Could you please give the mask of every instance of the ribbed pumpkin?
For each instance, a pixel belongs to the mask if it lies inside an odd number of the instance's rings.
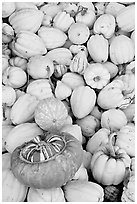
[[[92,110],[95,104],[96,100],[96,94],[94,90],[87,86],[80,86],[76,88],[75,88],[72,93],[70,100],[70,104],[71,104],[72,111],[75,117],[79,118],[79,119],[84,117],[88,115]]]
[[[28,8],[29,9],[24,9],[17,11],[14,12],[9,18],[9,23],[11,24],[15,31],[17,33],[24,30],[29,31],[36,33],[40,27],[42,22],[43,17],[44,15],[42,11],[34,9]]]
[[[64,104],[59,99],[52,97],[53,98],[49,98],[41,100],[38,105],[35,111],[35,120],[38,125],[44,130],[51,131],[55,131],[60,130],[65,123],[65,121],[68,115],[68,112]]]

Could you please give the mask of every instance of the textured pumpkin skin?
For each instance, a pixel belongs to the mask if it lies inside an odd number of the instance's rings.
[[[34,123],[25,123],[18,125],[14,127],[13,125],[13,127],[5,139],[5,147],[7,151],[11,153],[13,152],[15,148],[32,139],[38,135],[42,134],[42,130]]]
[[[7,153],[6,153],[2,155],[2,201],[5,202],[23,202],[25,199],[27,193],[27,189],[28,189],[25,185],[21,184],[18,180],[13,174],[10,168],[11,163],[10,165],[11,154]]]
[[[44,189],[36,189],[30,188],[27,196],[27,201],[30,202],[65,202],[64,194],[62,189],[60,188]]]
[[[64,104],[59,99],[55,98],[48,98],[40,101],[35,111],[35,120],[36,122],[43,130],[52,131],[60,130],[65,123],[65,121],[68,115],[68,112]]]
[[[52,188],[56,188],[60,187],[65,184],[68,180],[72,179],[76,172],[79,168],[82,163],[83,155],[83,150],[81,145],[80,142],[71,135],[67,133],[59,133],[60,136],[66,141],[66,145],[64,150],[60,153],[58,154],[46,161],[46,160],[42,162],[35,162],[33,163],[24,161],[20,156],[20,152],[24,144],[16,148],[12,154],[11,159],[11,168],[13,172],[13,173],[19,180],[21,182],[33,188],[37,188],[37,189],[41,188],[46,189]]]
[[[99,185],[95,183],[87,181],[84,181],[79,180],[75,181],[71,181],[66,184],[63,188],[64,190],[65,198],[66,198],[68,202],[102,202],[104,197],[104,193],[103,188]]]
[[[23,9],[19,11],[14,12],[9,18],[9,23],[11,24],[15,31],[17,33],[23,30],[34,32],[34,33],[38,31],[39,27],[41,26],[42,20],[44,15],[42,11],[34,9],[28,8],[30,9]]]
[[[72,93],[70,101],[71,105],[72,111],[75,117],[79,118],[79,119],[84,117],[89,114],[92,110],[95,104],[96,100],[96,95],[94,90],[87,86],[79,86],[79,87],[74,89]]]

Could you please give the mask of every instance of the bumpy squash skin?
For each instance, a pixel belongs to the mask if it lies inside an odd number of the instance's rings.
[[[82,162],[83,158],[83,150],[81,145],[79,141],[71,135],[67,133],[61,133],[63,134],[59,134],[64,138],[66,142],[66,146],[64,150],[61,154],[57,155],[46,162],[38,162],[34,163],[28,162],[28,163],[23,161],[20,157],[20,152],[24,144],[16,148],[11,157],[11,168],[13,172],[13,174],[17,177],[20,182],[24,184],[33,188],[38,188],[36,189],[42,188],[46,189],[59,187],[65,184],[68,180],[72,179],[79,168]]]

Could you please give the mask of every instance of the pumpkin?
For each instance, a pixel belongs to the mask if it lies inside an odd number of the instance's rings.
[[[88,61],[86,56],[85,51],[79,51],[81,52],[77,52],[79,53],[75,55],[70,64],[69,68],[71,72],[75,72],[80,74],[84,74],[84,72],[88,65]]]
[[[16,7],[15,2],[2,2],[2,18],[7,18],[8,17],[15,11]]]
[[[103,63],[103,66],[109,71],[110,75],[110,79],[114,78],[117,74],[118,72],[118,66],[113,63],[109,61],[105,61],[107,62]]]
[[[64,74],[61,80],[62,82],[68,86],[73,90],[78,87],[80,86],[84,86],[85,84],[84,80],[82,76],[76,73],[70,72],[68,72]]]
[[[36,56],[31,57],[28,62],[27,67],[27,71],[30,76],[34,79],[47,78],[51,77],[52,73],[53,75],[54,70],[54,66],[52,60],[45,56],[40,55],[36,55]]]
[[[104,37],[108,39],[112,37],[115,31],[115,19],[113,15],[109,14],[104,14],[100,16],[95,22],[93,28],[93,30],[95,34],[102,34]]]
[[[35,110],[35,120],[38,125],[44,130],[49,131],[55,131],[61,129],[64,124],[66,119],[68,115],[68,112],[64,104],[59,99],[52,97],[53,98],[49,98],[41,100],[38,104]]]
[[[88,115],[92,110],[95,104],[96,100],[96,94],[94,90],[87,86],[80,86],[76,88],[75,88],[72,93],[70,100],[71,108],[73,113],[76,118],[80,119]]]
[[[110,109],[108,110],[103,112],[101,118],[101,126],[104,128],[110,129],[110,131],[117,131],[121,129],[121,128],[127,124],[127,120],[126,116],[123,112],[122,110],[118,109]]]
[[[37,9],[26,8],[26,10],[24,7],[24,9],[17,11],[14,12],[9,18],[9,23],[11,24],[15,31],[15,33],[17,33],[21,31],[30,31],[36,33],[40,27],[42,22],[43,16],[44,16],[43,12]]]
[[[94,154],[94,153],[98,148],[99,147],[103,144],[107,144],[109,139],[110,131],[111,130],[104,128],[99,129],[98,131],[96,131],[94,135],[90,138],[89,139],[86,146],[86,150],[92,154]]]
[[[110,14],[114,16],[115,18],[118,14],[118,12],[119,12],[124,8],[126,7],[122,4],[118,2],[110,2],[106,5],[105,12],[106,14]]]
[[[69,49],[62,47],[61,48],[57,48],[49,51],[46,55],[46,57],[50,58],[52,61],[58,64],[65,65],[70,65],[71,60],[72,58],[72,54]]]
[[[86,24],[80,23],[73,23],[70,27],[68,31],[68,36],[71,42],[75,44],[82,44],[86,42],[87,42],[88,39],[90,34],[88,26],[84,25]]]
[[[2,23],[2,43],[10,43],[12,40],[14,36],[14,31],[12,27],[13,26],[11,26],[6,23]]]
[[[8,68],[9,64],[9,60],[8,56],[4,55],[2,55],[2,75],[7,68]]]
[[[69,47],[69,51],[70,50],[72,54],[76,55],[77,54],[81,51],[84,51],[87,57],[88,55],[87,47],[83,45],[77,45],[73,44]]]
[[[108,58],[108,40],[103,37],[103,35],[95,34],[96,35],[92,35],[89,39],[87,43],[87,48],[89,53],[91,57],[95,62],[102,63],[106,62]]]
[[[6,138],[9,133],[14,127],[15,126],[9,125],[2,125],[2,152],[5,152],[6,150],[5,146],[5,142]]]
[[[40,10],[46,15],[51,16],[53,19],[56,15],[56,14],[62,10],[60,6],[61,5],[51,4],[46,4],[42,6],[41,6]]]
[[[112,144],[112,140],[115,134],[116,133],[112,133],[109,138],[109,142],[105,145],[100,146],[94,153],[91,160],[91,168],[92,174],[94,178],[97,182],[102,184],[105,185],[117,185],[121,183],[124,179],[126,168],[130,166],[131,160],[124,149],[122,149],[117,146],[113,146]]]
[[[61,81],[59,80],[58,79],[55,90],[55,94],[56,98],[57,98],[61,100],[63,100],[69,97],[70,96],[72,91],[71,88]]]
[[[88,181],[76,180],[74,180],[69,182],[63,187],[64,191],[65,197],[66,198],[68,202],[102,202],[104,198],[104,193],[103,189],[99,184]]]
[[[11,168],[14,174],[19,180],[22,183],[33,188],[39,189],[40,188],[48,189],[61,187],[63,185],[68,181],[73,178],[76,172],[79,168],[82,162],[83,149],[79,141],[71,135],[67,133],[58,133],[54,134],[50,133],[45,134],[47,135],[40,135],[36,137],[28,142],[23,144],[15,149],[11,156]]]
[[[93,64],[89,64],[84,73],[84,78],[86,82],[86,84],[90,86],[92,88],[102,89],[103,87],[107,85],[110,79],[110,74],[106,68],[102,64],[98,63],[91,63]]]
[[[11,44],[11,48],[13,53],[20,57],[27,58],[29,58],[36,55],[46,54],[47,50],[45,47],[44,43],[41,38],[37,35],[29,31],[20,31],[16,36],[16,40],[13,40]]]
[[[89,115],[85,116],[85,117],[81,119],[77,119],[76,122],[81,128],[82,132],[83,135],[87,137],[91,137],[98,129],[100,125],[100,123],[98,119],[91,115]]]
[[[74,18],[70,16],[71,15],[65,12],[66,11],[61,11],[57,13],[53,20],[53,27],[57,28],[63,31],[64,32],[66,32],[68,30],[72,23],[74,23]]]
[[[34,112],[39,102],[36,98],[36,97],[31,95],[27,93],[25,93],[25,94],[19,97],[14,104],[11,109],[10,118],[13,124],[17,125],[18,124],[25,123],[23,122],[28,122],[34,118]]]
[[[128,37],[124,35],[120,35],[115,37],[114,38],[111,43],[110,46],[110,58],[113,63],[117,65],[117,64],[121,64],[131,62],[133,60],[135,52],[134,47],[134,45],[131,39]]]
[[[38,31],[38,36],[42,39],[44,43],[46,48],[49,50],[54,49],[60,47],[64,45],[67,39],[67,35],[64,32],[57,28],[49,27],[42,26]]]
[[[121,10],[119,12],[116,17],[116,21],[118,25],[119,28],[124,31],[130,32],[134,30],[135,28],[135,5],[131,5],[126,7],[125,7]]]
[[[35,80],[29,83],[27,87],[26,92],[27,93],[34,96],[39,100],[42,100],[46,98],[52,97],[53,95],[50,83],[48,79],[39,79]]]
[[[133,125],[128,124],[126,125],[122,127],[121,126],[120,132],[119,130],[116,134],[116,145],[125,150],[127,154],[131,157],[134,157],[135,155],[135,126]]]
[[[67,74],[68,68],[66,65],[58,64],[54,64],[54,71],[53,75],[57,78],[58,78],[62,77],[66,72]]]
[[[38,10],[37,6],[33,4],[35,3],[32,2],[15,2],[16,7],[16,11],[18,11],[24,9],[34,9]]]
[[[71,179],[74,180],[83,180],[88,181],[88,175],[87,170],[82,164],[80,167],[73,178]]]
[[[122,110],[125,114],[128,122],[132,122],[135,115],[135,104],[130,104],[127,108]]]
[[[25,142],[27,142],[37,136],[41,134],[42,134],[43,131],[38,127],[36,123],[32,122],[34,123],[26,123],[20,124],[14,127],[14,125],[11,130],[5,139],[4,138],[5,143],[5,147],[8,152],[12,153],[17,147],[21,145]]]
[[[27,68],[27,62],[29,62],[25,59],[17,56],[15,57],[10,58],[9,62],[11,66],[16,67],[18,67],[24,70],[24,72]]]
[[[12,173],[10,165],[11,165],[10,161],[11,157],[11,154],[7,153],[6,153],[2,155],[2,202],[23,202],[25,199],[27,192],[28,188],[24,185],[20,183],[16,177]]]
[[[14,67],[10,66],[12,67],[8,67],[3,74],[3,83],[8,86],[11,86],[13,88],[19,88],[26,84],[27,80],[27,76],[26,72],[22,69],[18,67]]]
[[[27,202],[65,202],[64,194],[62,189],[60,188],[44,189],[38,189],[30,188],[27,196]]]
[[[2,89],[2,103],[5,104],[7,105],[5,106],[12,106],[16,100],[16,92],[15,91],[12,87],[8,86],[4,86],[3,84]]]

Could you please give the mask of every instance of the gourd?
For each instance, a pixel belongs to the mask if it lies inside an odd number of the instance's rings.
[[[7,106],[12,106],[16,100],[16,92],[15,91],[12,87],[8,86],[4,86],[3,84],[2,89],[2,104],[5,104]]]
[[[104,198],[104,192],[102,187],[98,184],[88,181],[77,180],[73,180],[69,182],[63,187],[64,191],[65,197],[66,198],[68,202],[102,202]]]
[[[18,124],[25,123],[23,122],[28,122],[34,118],[34,112],[39,102],[40,101],[36,99],[36,97],[31,95],[27,93],[25,93],[25,94],[19,97],[14,104],[11,109],[10,118],[13,124],[17,125]]]
[[[13,66],[9,67],[4,71],[3,76],[3,83],[8,86],[11,86],[13,88],[19,88],[26,84],[27,80],[27,76],[26,72],[22,69],[18,67],[11,67]]]
[[[109,71],[110,75],[110,79],[114,78],[117,74],[118,72],[118,66],[113,63],[109,61],[105,61],[107,62],[103,63],[103,66]]]
[[[80,23],[73,23],[70,27],[68,31],[68,36],[71,42],[75,44],[85,44],[83,43],[87,42],[88,39],[90,34],[88,26],[84,25],[86,24]]]
[[[52,97],[53,98],[49,98],[41,100],[38,104],[35,110],[35,120],[38,125],[44,130],[49,131],[56,131],[61,129],[64,124],[66,119],[68,115],[68,112],[64,104],[59,99]]]
[[[11,66],[19,67],[20,68],[24,70],[24,72],[27,68],[27,62],[29,62],[25,59],[17,56],[15,57],[10,58],[9,62]]]
[[[128,37],[124,35],[120,35],[115,37],[114,38],[110,44],[110,58],[113,63],[117,65],[117,64],[121,64],[131,62],[133,60],[135,52],[134,49],[134,45],[131,39]]]
[[[109,83],[110,78],[110,74],[106,68],[100,63],[91,63],[93,64],[89,64],[84,73],[84,78],[86,82],[86,84],[90,86],[92,88],[102,89],[105,86]]]
[[[45,47],[49,50],[54,49],[60,47],[64,45],[67,39],[67,36],[64,32],[57,28],[52,27],[48,27],[42,26],[38,31],[38,36],[43,40]]]
[[[78,5],[80,7],[87,8],[85,9],[91,10],[95,12],[95,8],[93,3],[91,2],[78,2],[77,6]]]
[[[106,5],[105,12],[106,14],[110,14],[114,16],[115,18],[117,16],[120,11],[124,8],[126,7],[124,5],[119,3],[120,2],[110,2]]]
[[[67,98],[71,95],[72,91],[71,88],[61,81],[59,80],[58,79],[55,90],[55,94],[56,98],[57,98],[61,100],[63,100]]]
[[[105,185],[117,185],[121,183],[124,179],[126,168],[130,166],[131,160],[130,158],[124,149],[122,149],[117,146],[113,146],[112,144],[112,140],[115,134],[116,133],[112,133],[109,138],[109,142],[105,145],[100,146],[94,153],[91,160],[91,168],[92,174],[94,178],[97,182],[102,184]]]
[[[119,11],[119,12],[116,17],[116,21],[118,25],[118,27],[122,30],[127,32],[131,32],[131,31],[135,30],[135,17],[134,19],[135,13],[135,5],[131,5],[129,6],[128,6]]]
[[[73,180],[83,180],[81,181],[85,180],[83,181],[88,181],[88,175],[87,170],[82,164],[72,179]]]
[[[64,194],[62,189],[60,188],[44,189],[38,189],[30,188],[27,196],[27,202],[65,202]]]
[[[70,100],[71,108],[73,113],[75,117],[80,119],[88,115],[92,110],[95,104],[96,100],[96,94],[94,90],[87,86],[80,86],[76,88],[75,88],[72,93]]]
[[[11,163],[10,164],[11,155],[10,153],[6,153],[2,155],[2,202],[23,202],[25,199],[27,192],[28,187],[27,187],[23,184],[21,184],[18,180],[13,174],[10,167]]]
[[[17,11],[14,12],[9,18],[9,23],[11,24],[15,31],[15,33],[17,33],[21,31],[30,31],[36,33],[40,27],[42,22],[43,16],[44,16],[43,12],[37,9],[26,8],[26,10],[24,7],[24,9]]]
[[[57,13],[53,20],[53,27],[57,28],[63,31],[64,32],[66,32],[68,30],[72,23],[74,23],[74,18],[70,16],[71,15],[65,12],[66,11],[61,11]]]
[[[28,142],[23,144],[15,149],[11,156],[11,168],[14,174],[18,179],[22,183],[33,188],[39,189],[43,188],[44,189],[48,189],[61,187],[63,185],[68,181],[72,179],[76,172],[79,168],[82,162],[83,149],[79,141],[71,135],[67,133],[56,133],[54,134],[50,133],[46,133],[46,135],[40,135],[36,137]],[[30,152],[34,152],[31,155]]]
[[[30,76],[34,79],[40,79],[45,78],[43,79],[51,77],[52,73],[53,75],[54,70],[54,66],[53,61],[46,56],[38,55],[31,57],[28,62],[27,67],[27,71]]]
[[[8,68],[9,64],[9,57],[6,55],[2,55],[2,75],[7,68]]]
[[[96,35],[92,35],[89,39],[87,43],[87,48],[89,53],[91,57],[95,62],[102,63],[106,62],[108,58],[108,40],[103,37],[103,35],[95,34]]]
[[[14,127],[13,125],[2,125],[2,152],[5,152],[6,150],[5,146],[5,142],[6,138],[9,133]]]
[[[2,43],[10,43],[12,40],[14,36],[14,31],[12,27],[11,25],[10,27],[10,25],[6,23],[2,23]]]
[[[85,150],[82,151],[84,152],[83,159],[83,163],[82,163],[84,167],[88,170],[90,169],[90,166],[92,155],[91,153]]]
[[[100,16],[95,22],[93,28],[94,33],[97,34],[101,34],[107,39],[111,38],[113,35],[115,31],[115,19],[113,15],[109,14],[104,14]]]
[[[122,110],[125,114],[127,118],[128,123],[129,122],[132,122],[135,115],[135,104],[130,104],[127,108]]]
[[[103,112],[101,118],[101,126],[104,128],[110,129],[110,131],[117,131],[121,129],[121,128],[127,124],[127,119],[125,114],[123,114],[124,112],[122,110],[118,109],[110,109],[108,110]]]
[[[14,127],[13,125],[13,127],[5,139],[4,138],[5,143],[5,147],[8,152],[12,153],[17,147],[21,145],[25,142],[27,142],[34,138],[35,137],[41,134],[42,134],[43,131],[38,127],[36,123],[32,122],[34,123],[26,123],[20,124]]]
[[[94,5],[96,11],[96,15],[97,17],[100,16],[105,13],[105,9],[107,4],[106,2],[96,2]]]
[[[38,10],[37,6],[33,4],[35,3],[32,2],[15,2],[16,7],[16,11],[18,11],[24,9],[34,9]]]
[[[9,107],[4,104],[2,104],[2,109],[3,119],[2,117],[3,121],[2,119],[2,125],[11,125],[12,123],[11,118],[10,120],[11,107]]]
[[[46,4],[44,5],[39,9],[44,13],[44,14],[52,17],[53,19],[56,15],[56,14],[62,10],[60,6],[55,4]]]
[[[87,47],[83,45],[77,45],[73,44],[69,47],[69,51],[70,50],[72,54],[76,55],[77,54],[81,51],[84,51],[87,57],[88,55]]]
[[[11,49],[13,53],[20,57],[27,58],[29,58],[36,55],[46,54],[47,50],[45,47],[44,43],[41,38],[37,35],[29,31],[20,31],[16,36],[16,40],[13,40],[11,43]]]
[[[10,16],[15,10],[16,9],[15,2],[2,2],[2,18],[5,18]]]
[[[99,120],[101,120],[101,116],[103,112],[103,110],[101,110],[99,106],[95,105],[90,114],[91,115],[98,119]]]
[[[66,72],[67,74],[68,68],[66,65],[58,64],[54,64],[54,71],[53,75],[57,78],[58,78],[62,77]]]

